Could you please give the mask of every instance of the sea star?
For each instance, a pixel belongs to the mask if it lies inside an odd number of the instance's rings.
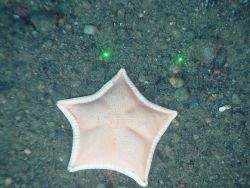
[[[177,115],[176,111],[170,110],[149,102],[138,90],[127,75],[125,69],[121,69],[116,75],[97,92],[93,95],[70,99],[62,100],[58,101],[57,105],[68,119],[73,129],[73,144],[71,157],[68,168],[70,172],[87,169],[108,169],[120,172],[132,178],[142,186],[148,185],[148,176],[154,152],[158,142],[168,127],[170,123]]]

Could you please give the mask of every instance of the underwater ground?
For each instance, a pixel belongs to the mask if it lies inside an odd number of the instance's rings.
[[[0,187],[19,188],[137,188],[141,187],[128,177],[122,174],[105,170],[88,170],[71,173],[67,171],[72,145],[72,128],[55,103],[59,100],[92,94],[99,89],[123,67],[143,95],[151,101],[162,106],[178,111],[178,115],[160,141],[155,152],[149,176],[149,188],[250,188],[250,131],[249,110],[250,76],[250,0],[135,0],[116,0],[112,1],[104,0],[42,0],[0,0],[0,174]]]

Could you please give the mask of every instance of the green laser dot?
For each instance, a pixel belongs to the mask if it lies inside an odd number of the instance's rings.
[[[109,60],[111,57],[111,51],[109,50],[103,50],[101,53],[101,58],[104,60]]]
[[[183,55],[179,54],[178,56],[177,54],[176,62],[177,60],[177,64],[184,64],[185,63],[185,59]]]

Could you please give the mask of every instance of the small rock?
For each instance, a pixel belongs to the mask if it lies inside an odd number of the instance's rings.
[[[200,139],[199,138],[199,136],[197,135],[193,135],[194,140]]]
[[[173,149],[169,146],[167,145],[165,148],[165,150],[166,156],[172,159],[174,154]]]
[[[91,8],[91,4],[87,1],[82,1],[84,2],[81,2],[83,8],[86,9],[90,9]]]
[[[172,32],[172,36],[173,36],[175,40],[180,40],[182,36],[182,33],[177,29],[173,29]]]
[[[172,64],[171,66],[170,64],[169,70],[175,74],[179,73],[181,69],[181,67],[177,64]]]
[[[184,83],[184,80],[183,80],[179,78],[175,78],[173,77],[169,79],[170,84],[175,88],[179,88],[183,87]]]
[[[194,31],[190,30],[189,30],[185,32],[185,37],[188,41],[192,41],[195,37],[195,35]]]
[[[207,38],[202,40],[196,41],[195,42],[193,46],[192,44],[192,56],[196,59],[203,63],[207,63],[206,64],[212,63],[213,59],[216,57],[218,50],[218,46],[217,48],[219,42],[216,39],[212,38]]]
[[[232,121],[234,121],[234,123],[232,123],[236,126],[238,126],[242,124],[242,120],[243,122],[245,118],[246,119],[243,114],[239,113],[237,113],[237,112],[233,114],[232,117]]]
[[[107,188],[105,184],[101,183],[99,183],[96,188]]]
[[[184,101],[188,99],[190,95],[189,94],[189,93],[186,88],[179,88],[181,89],[177,89],[174,93],[174,95],[177,101]]]
[[[238,105],[242,103],[241,99],[240,98],[237,94],[233,94],[232,99],[232,103]]]
[[[16,116],[15,118],[18,122],[21,118],[21,116]]]
[[[49,13],[45,12],[39,12],[32,14],[30,19],[31,21],[34,25],[38,31],[43,32],[47,32],[53,30],[56,24],[56,17],[53,15]]]
[[[216,53],[215,48],[213,45],[209,45],[205,46],[202,50],[202,54],[204,58],[205,63],[206,62],[209,62],[210,63],[214,58],[216,54],[214,53]]]
[[[86,25],[84,28],[84,33],[90,35],[94,35],[98,30],[96,29],[98,28],[92,25]]]
[[[13,180],[11,179],[13,178],[7,177],[4,182],[5,182],[5,186],[10,186],[8,185],[12,184]]]
[[[51,127],[55,126],[55,123],[53,122],[48,122],[47,125]]]
[[[66,24],[65,26],[65,30],[63,30],[63,33],[66,34],[68,32],[66,31],[70,31],[72,28],[73,27],[69,24]]]
[[[175,132],[172,136],[172,140],[175,144],[176,143],[181,141],[181,137],[177,134]]]
[[[170,123],[175,127],[179,127],[180,124],[178,120],[176,118]]]
[[[7,101],[4,96],[1,96],[0,94],[0,104],[6,104],[7,102]]]
[[[46,87],[44,84],[40,83],[38,83],[37,87],[39,91],[43,91],[47,88]]]
[[[119,18],[123,18],[125,14],[125,9],[119,9],[117,12],[117,17]]]
[[[206,119],[205,117],[205,122],[209,125],[211,125],[212,121],[212,118],[208,117]]]
[[[230,105],[226,105],[219,108],[219,110],[220,112],[224,112],[223,111],[231,109],[231,106]]]
[[[71,83],[72,87],[79,87],[81,85],[81,81],[72,81]]]
[[[27,155],[29,155],[33,152],[29,149],[27,147],[24,151],[24,153]]]
[[[199,102],[197,98],[193,98],[191,103],[190,106],[191,109],[198,109],[199,105]]]
[[[164,185],[164,181],[163,180],[159,180],[159,183],[162,185]]]

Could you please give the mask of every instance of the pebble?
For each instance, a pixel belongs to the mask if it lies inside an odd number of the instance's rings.
[[[29,155],[33,152],[29,149],[27,147],[24,151],[24,153],[27,155]]]
[[[172,136],[172,141],[176,143],[181,141],[181,137],[177,134],[175,132]]]
[[[16,116],[15,118],[18,122],[21,118],[21,116]]]
[[[117,12],[117,17],[119,18],[123,18],[125,14],[125,9],[119,9]]]
[[[72,87],[76,87],[75,88],[80,86],[81,85],[81,81],[72,81],[71,83]]]
[[[162,185],[164,185],[164,181],[163,180],[159,180],[159,183]]]
[[[63,157],[60,156],[59,159],[60,162],[63,162],[64,161]]]
[[[4,96],[1,96],[0,94],[0,104],[6,104],[7,102],[7,101]]]
[[[241,99],[240,98],[237,94],[233,94],[232,97],[232,103],[236,105],[238,105],[242,103]]]
[[[194,140],[200,139],[199,138],[199,136],[197,135],[193,135]]]
[[[84,28],[84,33],[90,35],[94,35],[98,30],[96,29],[98,28],[92,25],[86,25]]]
[[[44,12],[39,12],[32,14],[30,19],[31,21],[34,25],[38,31],[42,32],[46,32],[50,31],[54,28],[56,24],[56,20],[55,16],[48,14],[50,13]]]
[[[185,37],[188,41],[192,41],[195,37],[195,32],[191,30],[189,30],[185,32]]]
[[[238,114],[237,112],[233,114],[232,117],[232,121],[234,121],[234,123],[232,123],[236,126],[240,126],[242,124],[242,120],[243,122],[245,118],[243,114],[239,113]]]
[[[231,109],[231,106],[230,105],[226,105],[219,108],[219,110],[220,112],[224,112],[223,111]]]
[[[86,9],[90,9],[91,8],[91,4],[87,1],[82,1],[81,4],[82,4],[82,8]]]
[[[55,123],[53,122],[48,122],[47,125],[51,127],[55,126]]]
[[[192,52],[193,57],[194,57],[198,60],[202,62],[207,64],[212,63],[212,62],[216,55],[217,50],[216,45],[216,41],[214,39],[210,38],[208,39],[204,39],[196,42],[192,47]]]
[[[181,67],[180,66],[176,64],[172,64],[171,66],[170,64],[169,70],[175,74],[179,73],[181,69]]]
[[[172,32],[172,36],[173,36],[175,40],[180,40],[182,36],[182,33],[177,29],[173,29]]]
[[[169,79],[170,84],[175,88],[179,88],[183,87],[184,83],[184,80],[180,78],[175,78],[173,77]]]
[[[188,90],[185,88],[179,88],[181,89],[177,89],[174,93],[174,95],[177,101],[183,101],[187,100],[190,96]]]
[[[205,118],[205,122],[209,125],[211,125],[212,121],[212,118],[208,117],[209,118]]]
[[[175,127],[179,127],[180,124],[178,120],[176,118],[170,123]]]
[[[13,180],[11,179],[13,178],[7,177],[4,182],[5,182],[5,186],[10,186],[8,185],[12,184]]]
[[[101,183],[99,183],[96,188],[107,188],[105,184]]]
[[[216,54],[214,53],[216,53],[215,48],[213,45],[209,45],[207,46],[202,49],[202,53],[205,60],[210,63],[214,58]]]
[[[190,108],[194,109],[198,109],[199,105],[199,101],[195,98],[193,98],[191,104],[190,103]]]
[[[170,146],[167,145],[165,148],[165,153],[167,157],[172,158],[173,158],[173,153],[174,155],[173,150]]]

